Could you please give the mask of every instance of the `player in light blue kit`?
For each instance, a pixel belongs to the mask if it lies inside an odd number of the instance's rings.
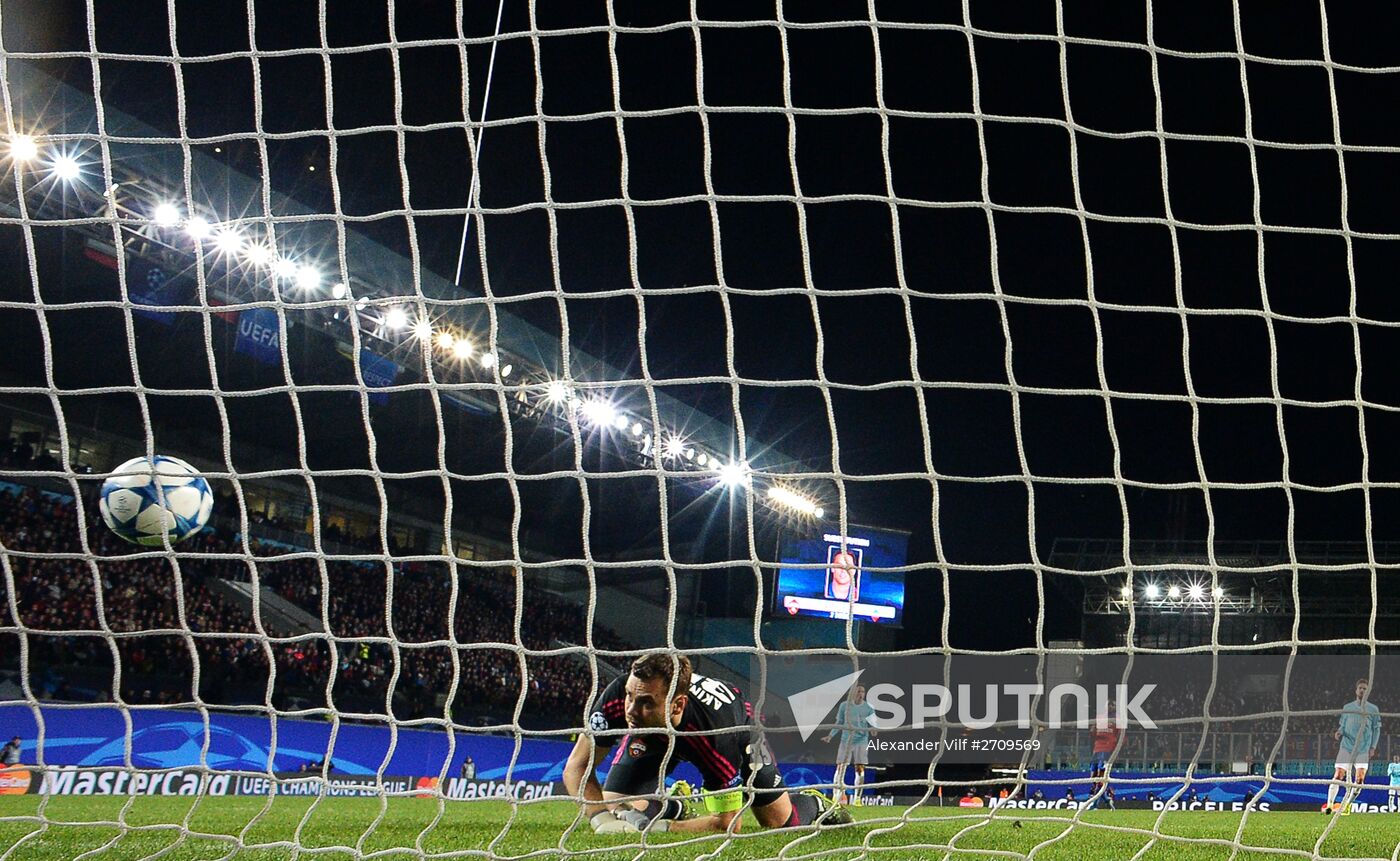
[[[1333,813],[1338,807],[1334,804],[1338,788],[1344,782],[1364,784],[1370,758],[1374,755],[1379,742],[1381,725],[1379,709],[1375,704],[1368,701],[1369,681],[1363,677],[1356,682],[1356,700],[1344,706],[1340,714],[1338,730],[1333,734],[1339,745],[1334,776],[1328,790],[1327,803],[1322,812]],[[1349,788],[1340,807],[1343,813],[1350,813],[1350,801],[1360,789]]]
[[[834,782],[833,799],[836,803],[844,803],[846,766],[850,764],[855,768],[855,781],[851,804],[858,807],[863,787],[865,768],[868,763],[868,749],[872,733],[870,728],[874,710],[865,700],[866,688],[862,685],[855,685],[849,699],[838,707],[835,725],[824,741],[829,742],[840,733]]]
[[[1389,791],[1388,796],[1389,806],[1392,812],[1400,812],[1400,754],[1396,754],[1387,768],[1387,773],[1389,780]]]

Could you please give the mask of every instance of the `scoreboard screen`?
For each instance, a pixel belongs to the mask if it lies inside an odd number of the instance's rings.
[[[839,532],[839,527],[815,525],[810,534],[788,534],[780,546],[780,565],[775,584],[774,614],[778,616],[812,616],[841,620],[853,617],[857,621],[897,625],[902,623],[905,587],[903,571],[874,569],[897,569],[905,565],[908,541],[907,533],[850,525],[844,537]]]

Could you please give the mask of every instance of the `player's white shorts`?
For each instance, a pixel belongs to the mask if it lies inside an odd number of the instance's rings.
[[[1335,767],[1342,770],[1351,769],[1368,769],[1368,752],[1363,752],[1359,754],[1353,754],[1350,750],[1340,749],[1336,759]]]
[[[868,755],[869,741],[856,744],[852,744],[843,739],[839,744],[837,755],[837,762],[864,765],[868,765]]]

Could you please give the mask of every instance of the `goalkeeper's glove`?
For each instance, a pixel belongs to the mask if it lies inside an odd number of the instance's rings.
[[[627,808],[616,814],[617,818],[628,824],[637,832],[648,830],[655,832],[664,832],[669,830],[670,821],[662,819],[651,819],[641,812],[633,808]]]
[[[635,833],[639,830],[631,823],[620,819],[611,811],[605,810],[593,816],[590,821],[594,833],[603,835],[627,833]]]

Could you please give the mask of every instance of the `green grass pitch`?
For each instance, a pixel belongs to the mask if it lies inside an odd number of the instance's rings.
[[[950,808],[865,808],[856,825],[823,831],[761,832],[750,817],[741,836],[692,838],[675,847],[679,836],[657,835],[643,851],[638,835],[604,838],[590,834],[585,823],[560,842],[577,809],[567,801],[554,800],[518,806],[514,814],[506,801],[440,803],[431,799],[345,799],[249,798],[137,798],[125,813],[126,832],[115,825],[126,799],[51,797],[40,821],[38,797],[0,798],[0,859],[7,861],[68,861],[90,851],[89,858],[260,861],[300,858],[345,861],[354,858],[573,858],[604,859],[783,858],[993,859],[1032,855],[1043,861],[1113,859],[1281,859],[1301,857],[1394,859],[1400,851],[1400,814],[1355,815],[1333,819],[1314,813],[1252,813],[1241,832],[1241,814],[1218,812],[1095,811],[1082,814],[1077,821],[1067,812],[962,811]],[[190,835],[181,835],[181,822],[187,822]]]

